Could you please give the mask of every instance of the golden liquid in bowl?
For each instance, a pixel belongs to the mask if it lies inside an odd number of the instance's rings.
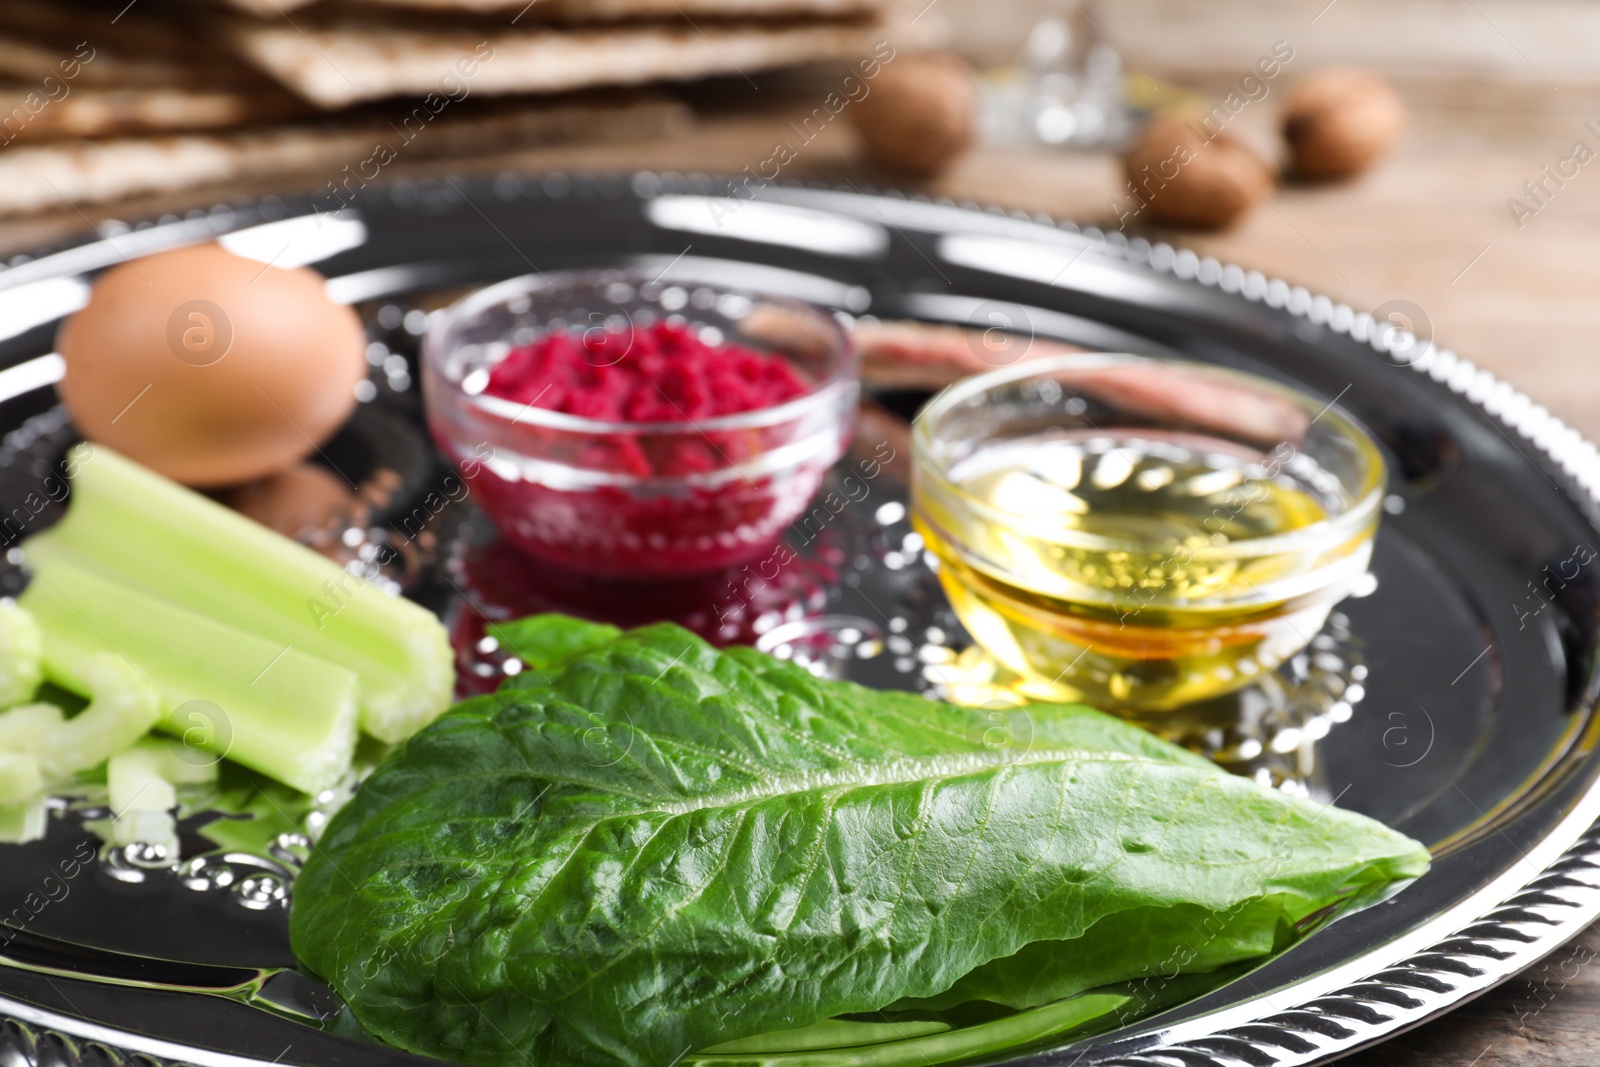
[[[1272,551],[1266,539],[1325,522],[1334,480],[1288,448],[1266,455],[1190,434],[1114,430],[1107,433],[1052,433],[985,443],[950,469],[945,479],[956,493],[918,493],[915,524],[940,562],[939,576],[955,611],[980,645],[1022,680],[1017,687],[1035,699],[1081,700],[1101,707],[1164,711],[1233,690],[1275,667],[1307,644],[1346,589],[1315,581],[1315,573],[1364,569],[1372,527],[1342,544]]]

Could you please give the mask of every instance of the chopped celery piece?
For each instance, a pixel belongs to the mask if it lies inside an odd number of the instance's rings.
[[[162,773],[164,753],[142,742],[133,748],[117,753],[110,758],[107,770],[109,802],[113,815],[111,838],[117,844],[141,843],[159,845],[170,857],[178,854],[176,821],[172,813],[177,804],[174,786]]]
[[[73,673],[91,702],[82,712],[49,731],[39,755],[40,768],[52,780],[66,779],[75,773],[95,766],[123,749],[131,746],[155,725],[160,716],[158,693],[134,665],[113,651],[96,651],[73,656]]]
[[[36,757],[30,753],[21,753],[0,751],[0,804],[10,804],[29,800],[43,792],[43,782]]]
[[[381,740],[396,744],[439,715],[452,699],[455,660],[444,628],[431,611],[385,591],[310,550],[99,445],[87,452],[81,444],[68,460],[76,467],[67,514],[56,526],[23,542],[24,557],[35,573],[48,573],[57,561],[71,558],[84,568],[195,613],[352,670],[359,676],[361,728]]]
[[[150,751],[137,746],[111,755],[107,769],[109,802],[114,818],[118,819],[135,810],[168,812],[177,804],[174,786],[161,773],[156,756]]]
[[[189,746],[179,741],[165,738],[149,737],[139,742],[133,750],[144,754],[152,761],[156,773],[174,785],[191,785],[210,784],[218,781],[220,757]]]
[[[63,688],[96,698],[89,708],[63,725],[70,728],[94,713],[99,697],[79,667],[93,653],[119,652],[159,693],[161,728],[185,739],[186,743],[236,761],[295,788],[314,794],[336,783],[349,768],[356,737],[356,676],[350,671],[284,645],[192,613],[79,568],[66,560],[42,560],[21,600],[36,616],[45,635],[44,663],[47,676]],[[100,760],[138,740],[138,733],[103,749]]]
[[[31,698],[41,681],[41,638],[38,625],[31,615],[10,598],[0,599],[0,707],[9,707]]]
[[[37,754],[42,748],[50,732],[65,720],[61,709],[52,704],[42,703],[33,703],[13,707],[0,713],[0,751],[20,752]]]
[[[138,843],[162,846],[168,856],[178,856],[178,823],[172,814],[178,803],[178,793],[162,774],[159,754],[138,744],[113,756],[106,766],[106,786],[110,796],[110,839],[119,845]]]
[[[42,793],[28,800],[14,803],[0,804],[0,843],[11,844],[20,844],[44,838],[46,832],[48,811],[47,800]]]
[[[136,808],[115,818],[111,825],[111,839],[114,844],[123,845],[139,843],[159,846],[170,857],[176,857],[180,851],[176,828],[176,821],[171,812]]]

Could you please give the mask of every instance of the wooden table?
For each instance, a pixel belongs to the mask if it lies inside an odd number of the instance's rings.
[[[1519,228],[1506,203],[1581,138],[1600,150],[1600,138],[1583,127],[1588,117],[1600,117],[1600,87],[1573,83],[1558,91],[1534,78],[1486,85],[1424,70],[1396,78],[1413,108],[1413,130],[1401,149],[1378,169],[1352,184],[1326,189],[1284,188],[1228,233],[1158,235],[1370,309],[1391,300],[1409,300],[1425,312],[1437,340],[1509,380],[1592,438],[1600,437],[1600,365],[1596,361],[1596,298],[1600,291],[1600,160],[1590,164]],[[1600,1065],[1600,969],[1587,964],[1600,954],[1599,928],[1507,985],[1427,1027],[1346,1062],[1362,1067],[1564,1065]],[[1019,148],[988,148],[970,155],[928,192],[1086,220],[1103,220],[1120,182],[1115,161],[1105,156],[1057,154]],[[692,137],[654,143],[547,149],[473,163],[484,168],[641,168],[734,172],[767,158],[789,119],[804,116],[813,104],[794,97],[753,113],[745,109],[708,117]],[[840,122],[810,144],[784,172],[789,177],[884,185],[895,180],[859,163],[851,132]],[[0,224],[0,253],[32,247],[86,227],[86,216],[67,209],[50,217]],[[88,212],[92,216],[133,217],[219,199],[214,193]],[[1270,147],[1275,98],[1240,114],[1236,129]],[[1194,81],[1227,84],[1220,74],[1198,71]],[[440,170],[396,164],[396,175]]]

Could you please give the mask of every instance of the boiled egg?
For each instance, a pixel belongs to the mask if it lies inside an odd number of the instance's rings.
[[[356,386],[366,377],[365,334],[356,312],[328,298],[323,277],[308,268],[285,269],[237,256],[212,243],[165,252],[116,265],[97,278],[87,304],[63,324],[56,341],[66,369],[58,391],[79,430],[90,440],[104,444],[181,483],[201,488],[236,485],[292,468],[335,433],[357,405]]]

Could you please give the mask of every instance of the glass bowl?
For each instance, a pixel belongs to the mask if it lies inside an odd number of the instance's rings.
[[[589,576],[619,579],[674,579],[746,563],[768,551],[813,498],[827,469],[843,454],[853,430],[859,391],[856,351],[832,312],[789,299],[716,285],[654,280],[627,269],[552,273],[516,278],[469,295],[435,318],[423,342],[423,389],[430,432],[460,470],[465,485],[509,542],[534,558]],[[682,323],[708,343],[736,343],[785,359],[810,386],[805,392],[776,406],[704,419],[664,422],[609,422],[569,414],[484,394],[490,370],[513,350],[558,330],[580,335],[646,328],[659,320]],[[610,349],[593,358],[615,361]]]
[[[983,650],[1021,679],[1017,687],[1033,698],[1082,701],[1107,709],[1162,713],[1242,687],[1304,648],[1320,629],[1333,605],[1364,580],[1386,485],[1382,456],[1366,432],[1337,407],[1259,377],[1204,364],[1112,354],[1057,356],[987,373],[949,386],[922,411],[913,427],[913,513],[955,611]]]

